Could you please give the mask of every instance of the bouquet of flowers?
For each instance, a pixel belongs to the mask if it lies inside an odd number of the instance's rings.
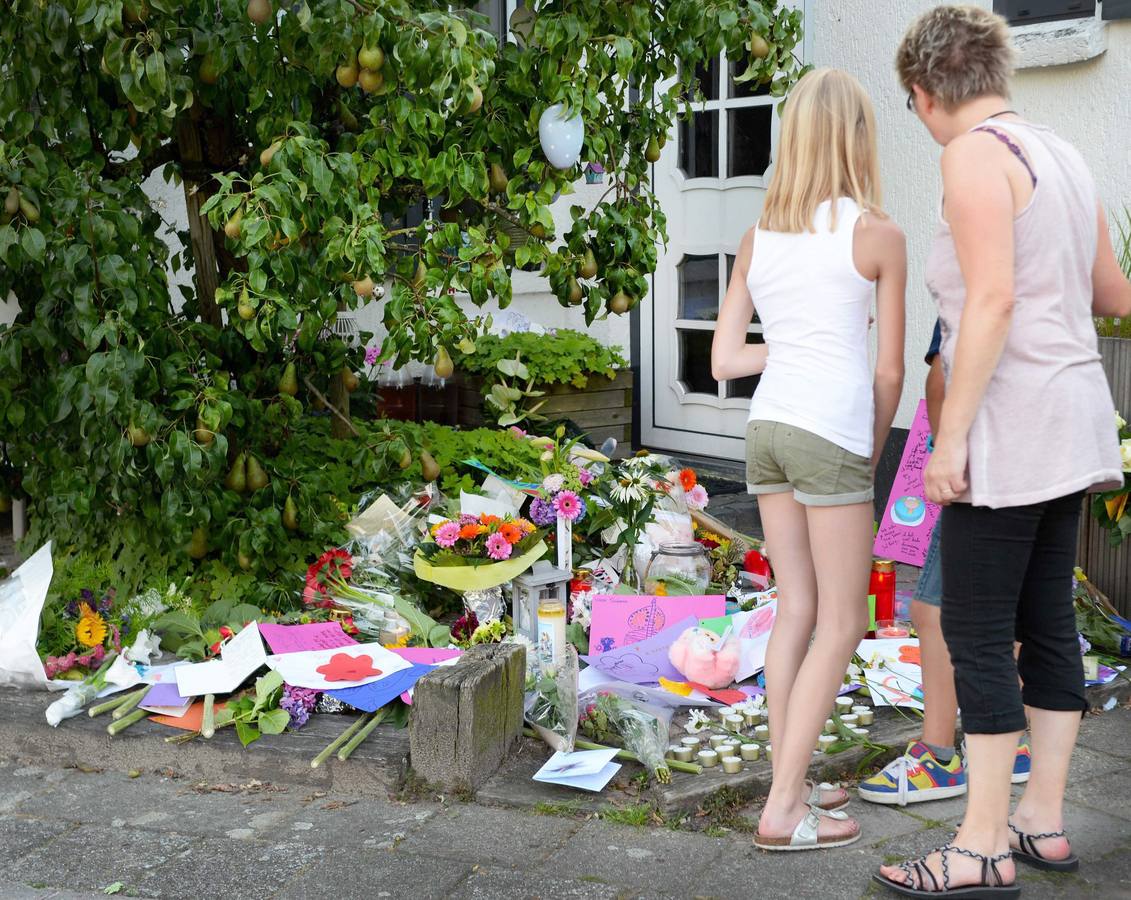
[[[1109,530],[1109,539],[1112,546],[1119,546],[1131,533],[1131,452],[1131,427],[1116,411],[1115,422],[1121,445],[1122,466],[1124,475],[1124,484],[1113,490],[1097,494],[1092,502],[1093,515],[1105,529]]]
[[[696,522],[693,526],[694,540],[707,549],[712,568],[712,575],[709,592],[727,594],[733,588],[742,564],[744,548],[729,538],[707,530]]]
[[[419,578],[459,591],[482,590],[508,582],[528,568],[547,551],[542,532],[528,519],[484,514],[477,516],[462,514],[458,518],[443,520],[430,528],[431,540],[420,543],[414,557],[414,570]]]
[[[601,744],[618,738],[625,748],[634,754],[659,783],[669,783],[671,779],[670,769],[664,754],[668,741],[668,725],[644,707],[610,691],[600,691],[582,700],[585,704],[580,720],[581,730]]]

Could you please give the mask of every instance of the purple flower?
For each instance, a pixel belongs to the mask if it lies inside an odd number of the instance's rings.
[[[111,612],[112,606],[112,598],[106,594],[98,604],[98,609],[99,613],[105,616]]]
[[[588,469],[582,468],[578,472],[580,482],[583,487],[587,487],[591,484],[595,477]]]
[[[460,526],[475,524],[479,523],[478,517],[470,514],[461,514],[459,517],[458,522]]]
[[[94,596],[92,591],[88,589],[84,589],[80,591],[81,599],[85,601],[89,604],[93,605]]]
[[[370,366],[374,365],[377,361],[380,354],[380,347],[376,345],[373,345],[366,348],[365,355],[365,363]]]
[[[540,498],[534,498],[531,503],[529,512],[531,520],[539,527],[546,527],[553,524],[556,520],[557,514],[551,502],[543,500]]]
[[[575,520],[579,517],[581,510],[580,499],[577,494],[571,491],[562,491],[554,497],[553,503],[553,507],[556,513],[562,518],[571,522]]]
[[[290,728],[298,729],[305,725],[318,700],[320,692],[315,690],[288,685],[284,685],[283,693],[279,704],[280,708],[288,712],[290,716]]]
[[[499,561],[504,560],[510,557],[512,552],[512,546],[501,533],[496,533],[491,535],[487,538],[486,545],[488,556],[493,559]]]
[[[79,613],[79,601],[75,600],[71,600],[65,607],[65,613],[68,618],[77,618]]]

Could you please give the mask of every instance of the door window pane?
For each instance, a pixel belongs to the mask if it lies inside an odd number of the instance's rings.
[[[762,176],[769,166],[771,146],[772,107],[767,105],[728,110],[728,129],[729,133],[728,150],[728,177],[751,175]]]
[[[719,295],[718,274],[718,255],[700,256],[687,255],[678,266],[680,301],[679,318],[684,319],[704,321],[716,321],[718,314]]]
[[[697,85],[693,84],[692,91],[696,86],[702,94],[702,99],[710,101],[719,99],[719,57],[714,57],[709,63],[696,65],[695,78]]]
[[[726,398],[748,398],[752,397],[760,379],[760,375],[752,375],[744,378],[728,381],[726,385]],[[752,334],[747,336],[747,345],[765,343],[761,334]]]
[[[693,113],[690,120],[681,120],[679,128],[680,156],[680,167],[689,178],[718,177],[718,111],[713,111]]]
[[[755,80],[739,84],[735,83],[734,79],[744,73],[746,69],[746,62],[730,62],[729,67],[729,95],[732,99],[765,96],[770,95],[770,83],[760,84]]]
[[[691,331],[679,330],[679,376],[688,391],[695,393],[705,393],[717,398],[718,392],[718,384],[711,375],[710,355],[713,336],[713,331]]]

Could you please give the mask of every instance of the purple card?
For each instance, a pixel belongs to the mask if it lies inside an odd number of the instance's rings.
[[[687,596],[609,595],[596,593],[593,598],[589,647],[595,653],[604,653],[624,646],[637,644],[668,629],[688,616],[703,620],[725,615],[725,597],[721,595]]]
[[[170,681],[153,684],[143,698],[141,705],[146,706],[179,707],[185,705],[185,698],[180,696],[177,685],[175,681]]]
[[[662,678],[683,683],[686,679],[671,663],[668,657],[670,647],[686,629],[696,627],[700,621],[696,615],[689,616],[647,639],[622,647],[601,653],[581,657],[585,662],[622,681],[639,684],[655,684]]]

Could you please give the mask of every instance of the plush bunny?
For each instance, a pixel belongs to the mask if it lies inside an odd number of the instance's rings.
[[[723,688],[733,682],[740,663],[740,641],[733,639],[724,642],[721,637],[708,629],[692,627],[684,631],[669,649],[669,661],[687,680],[701,684],[712,689]]]

